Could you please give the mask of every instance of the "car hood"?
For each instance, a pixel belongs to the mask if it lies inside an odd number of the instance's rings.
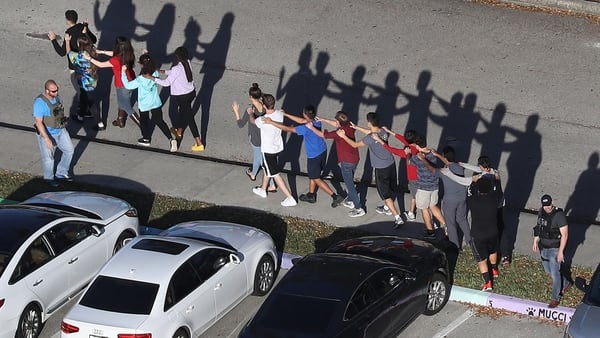
[[[43,205],[51,208],[54,204],[59,210],[61,206],[66,206],[83,210],[96,214],[105,220],[109,220],[126,212],[131,208],[130,204],[120,199],[102,194],[74,191],[62,191],[60,192],[50,192],[39,194],[21,203],[24,204]]]
[[[221,243],[230,246],[234,249],[241,252],[245,251],[250,240],[254,240],[259,237],[271,238],[268,234],[258,229],[248,226],[224,222],[212,221],[192,221],[178,224],[162,232],[160,235],[178,237],[192,238]]]
[[[592,337],[597,335],[599,326],[597,321],[600,316],[600,307],[592,306],[588,304],[583,303],[578,305],[574,314],[570,321],[569,328],[569,333],[574,337]]]
[[[107,327],[114,328],[137,329],[146,321],[149,316],[147,315],[139,315],[119,313],[95,309],[77,304],[65,317],[65,320],[69,322],[85,323],[91,327],[96,327],[101,329]]]

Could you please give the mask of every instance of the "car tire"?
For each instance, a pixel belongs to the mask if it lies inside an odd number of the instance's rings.
[[[43,327],[41,312],[38,306],[34,304],[29,304],[25,309],[21,315],[18,322],[17,331],[15,335],[16,338],[34,338],[38,337]]]
[[[259,296],[263,296],[267,294],[273,286],[275,278],[275,267],[273,259],[269,255],[265,254],[260,260],[256,268],[254,279],[254,284],[253,295]]]
[[[115,244],[113,251],[113,255],[117,253],[127,242],[127,241],[135,237],[134,235],[128,232],[124,232],[120,234]]]
[[[450,295],[450,291],[449,284],[446,277],[440,273],[436,271],[433,275],[428,287],[426,302],[426,306],[424,314],[429,316],[433,315],[437,313],[445,306],[448,301]]]
[[[175,338],[189,338],[189,336],[186,330],[182,328],[180,328],[174,333],[172,337]]]

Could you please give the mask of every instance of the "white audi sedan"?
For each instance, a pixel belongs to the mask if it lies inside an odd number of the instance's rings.
[[[128,203],[120,199],[104,195],[84,192],[64,191],[39,194],[19,204],[0,206],[0,338],[34,338],[38,336],[45,321],[63,305],[85,288],[107,260],[132,238],[138,235],[138,223],[137,210]]]
[[[262,296],[268,293],[274,283],[278,258],[272,238],[266,233],[253,227],[216,221],[192,221],[178,224],[155,236],[141,236],[133,240],[121,250],[103,267],[75,306],[67,313],[61,325],[62,337],[67,338],[81,337],[90,338],[160,338],[171,337],[184,338],[197,337],[251,293]]]

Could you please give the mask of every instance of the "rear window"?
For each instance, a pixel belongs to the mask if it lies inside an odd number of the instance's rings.
[[[307,297],[285,294],[279,294],[270,296],[274,297],[267,307],[254,321],[257,327],[273,330],[284,330],[288,332],[295,332],[309,334],[323,334],[332,322],[337,322],[337,320],[332,320],[333,316],[338,313],[337,309],[340,303],[339,300]]]
[[[149,283],[103,276],[99,276],[93,283],[82,298],[80,304],[84,306],[100,310],[120,313],[145,315],[150,314],[153,305],[159,288],[158,284]]]

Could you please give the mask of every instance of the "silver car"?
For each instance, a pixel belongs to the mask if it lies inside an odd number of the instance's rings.
[[[86,337],[116,338],[134,336],[139,338],[166,337],[186,338],[197,337],[250,294],[261,295],[268,293],[274,283],[278,258],[272,238],[266,233],[253,227],[216,221],[196,221],[179,224],[156,236],[141,236],[135,239],[116,254],[102,269],[75,306],[66,314],[61,326],[62,338]]]
[[[600,263],[594,273],[591,282],[583,287],[585,293],[581,303],[577,307],[575,312],[565,330],[564,337],[567,338],[578,338],[597,337],[600,327],[599,318],[600,320]]]
[[[138,223],[137,210],[128,203],[120,199],[95,193],[62,191],[39,194],[19,204],[0,206],[0,338],[29,337],[34,338],[38,336],[45,321],[63,305],[84,289],[107,260],[129,240],[138,234]]]

